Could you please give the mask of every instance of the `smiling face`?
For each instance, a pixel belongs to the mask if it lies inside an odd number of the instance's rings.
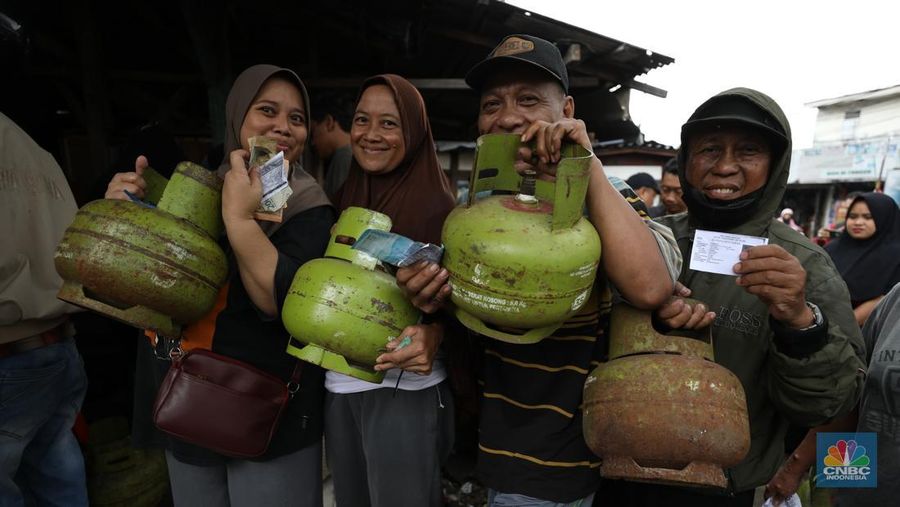
[[[515,63],[499,67],[486,81],[481,91],[478,125],[479,134],[510,133],[522,133],[534,122],[539,120],[551,123],[574,116],[574,102],[571,96],[566,96],[561,86],[542,71]]]
[[[686,177],[688,183],[709,198],[720,200],[734,200],[745,196],[763,187],[766,183],[769,174],[771,159],[771,149],[766,137],[750,128],[737,125],[729,125],[714,129],[702,129],[692,134],[688,140],[688,150]]]
[[[876,232],[876,225],[867,203],[861,199],[855,202],[849,210],[846,221],[846,232],[853,238],[859,240],[864,240],[872,237]]]
[[[377,84],[367,87],[359,101],[352,123],[350,135],[352,151],[354,158],[362,169],[369,174],[385,174],[394,170],[404,159],[406,152],[401,120],[399,111],[391,89],[387,85]]]
[[[244,118],[240,131],[240,138],[243,149],[249,150],[248,139],[254,136],[265,136],[275,141],[279,149],[289,161],[296,162],[302,154],[308,134],[307,117],[300,91],[293,83],[278,77],[272,77],[265,82],[252,102]]]

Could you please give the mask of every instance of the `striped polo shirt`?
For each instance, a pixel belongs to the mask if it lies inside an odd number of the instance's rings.
[[[582,402],[583,386],[587,375],[605,359],[608,349],[606,337],[612,294],[604,274],[600,271],[591,297],[585,307],[552,335],[534,344],[515,344],[484,338],[484,361],[480,383],[482,392],[480,414],[477,476],[483,484],[500,492],[515,493],[557,502],[572,502],[596,491],[600,482],[600,459],[587,448],[582,431]],[[646,222],[656,238],[672,279],[676,279],[681,268],[681,256],[670,230],[650,220],[643,203],[621,179],[610,177],[610,181]]]

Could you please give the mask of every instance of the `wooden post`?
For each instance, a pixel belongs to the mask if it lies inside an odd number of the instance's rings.
[[[207,86],[208,106],[212,143],[223,142],[225,137],[225,123],[226,119],[225,104],[232,80],[231,63],[227,32],[228,24],[225,16],[229,10],[223,1],[201,2],[193,0],[182,0],[181,4],[184,20]]]
[[[96,178],[105,173],[109,165],[108,136],[107,130],[110,126],[111,116],[105,78],[105,69],[103,63],[103,53],[92,13],[93,2],[89,0],[67,3],[78,48],[78,52],[81,65],[82,104],[80,108],[83,125],[87,132],[90,158],[86,167],[72,168],[74,173],[70,181],[76,199],[80,204],[86,200]]]

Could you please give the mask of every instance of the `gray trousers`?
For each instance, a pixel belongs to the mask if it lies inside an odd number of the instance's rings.
[[[322,507],[322,447],[320,442],[293,453],[263,462],[238,459],[230,460],[227,464],[218,466],[198,466],[180,462],[167,450],[166,457],[175,507],[268,507],[289,506]]]
[[[327,460],[332,473],[337,507],[425,507],[442,505],[441,482],[441,466],[448,456],[453,444],[453,423],[454,417],[452,396],[446,381],[440,384],[420,391],[407,391],[384,388],[353,394],[326,393],[325,412],[325,435]]]

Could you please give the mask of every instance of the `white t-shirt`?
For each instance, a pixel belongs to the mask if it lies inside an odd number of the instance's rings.
[[[400,377],[401,369],[394,369],[387,371],[383,380],[380,384],[365,381],[333,371],[326,371],[325,387],[329,392],[339,394],[348,394],[368,391],[383,388],[392,388],[396,386],[400,389],[408,391],[419,391],[436,385],[448,377],[442,359],[435,358],[432,365],[432,372],[428,375],[421,375],[405,371]],[[396,382],[400,378],[399,386]]]

